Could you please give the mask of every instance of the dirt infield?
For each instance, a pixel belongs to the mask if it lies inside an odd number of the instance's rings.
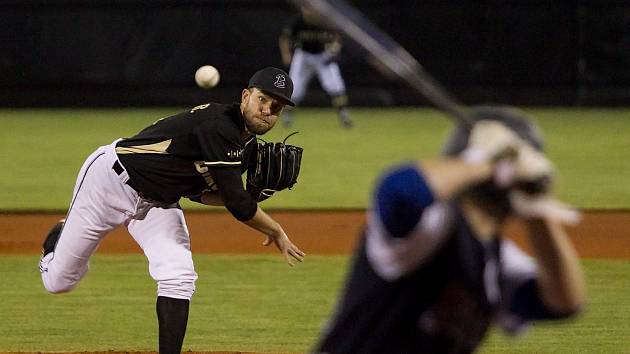
[[[296,244],[308,254],[346,254],[351,252],[363,223],[365,212],[360,210],[352,211],[274,211],[270,213],[278,221]],[[274,249],[261,246],[262,236],[235,220],[227,212],[188,212],[186,217],[192,240],[193,253],[276,253]],[[579,226],[566,229],[582,258],[630,258],[630,211],[589,211],[583,213],[583,221]],[[31,254],[41,252],[41,243],[45,234],[56,221],[64,216],[60,214],[45,214],[5,213],[0,215],[0,254]],[[141,251],[123,227],[107,237],[101,245],[98,252],[103,253],[136,253]],[[526,249],[527,245],[522,236],[522,224],[510,222],[505,233]]]

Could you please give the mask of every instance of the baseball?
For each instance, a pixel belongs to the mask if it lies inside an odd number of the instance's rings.
[[[217,85],[220,79],[220,75],[218,71],[214,66],[208,65],[204,65],[197,70],[195,74],[195,80],[198,86],[202,88],[207,89],[214,87]]]

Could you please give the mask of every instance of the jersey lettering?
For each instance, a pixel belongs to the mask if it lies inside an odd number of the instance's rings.
[[[197,171],[201,174],[205,181],[209,186],[213,186],[215,182],[213,180],[205,161],[195,161],[194,164]]]
[[[195,107],[190,110],[190,113],[195,113],[195,111],[200,110],[202,110],[207,108],[211,105],[209,103],[207,104],[200,105]]]
[[[241,160],[242,154],[243,154],[243,150],[241,149],[237,150],[229,150],[227,153],[228,158],[231,159],[237,160]]]

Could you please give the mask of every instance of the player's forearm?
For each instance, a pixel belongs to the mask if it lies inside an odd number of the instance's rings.
[[[257,209],[257,205],[248,192],[244,190],[240,173],[240,169],[236,168],[215,168],[210,170],[211,175],[219,190],[221,202],[236,219],[242,221],[251,219]],[[214,202],[218,202],[215,197],[211,197],[209,201]]]
[[[259,207],[258,206],[256,212],[251,220],[243,221],[243,223],[252,228],[264,234],[275,238],[281,235],[282,230],[281,226]]]
[[[435,160],[421,161],[420,168],[430,187],[437,199],[449,199],[458,194],[469,187],[487,180],[492,177],[492,165],[489,163],[469,163],[459,159],[449,159],[445,160]]]
[[[551,309],[563,313],[571,313],[579,310],[585,301],[585,284],[578,257],[562,226],[556,222],[540,219],[527,220],[526,223],[530,234],[529,237],[532,248],[539,265],[539,280],[541,296],[546,305]]]
[[[200,200],[202,204],[213,206],[222,206],[225,204],[224,203],[219,192],[217,191],[204,191],[202,195],[201,196]]]

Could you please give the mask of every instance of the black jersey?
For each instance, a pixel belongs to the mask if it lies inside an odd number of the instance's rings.
[[[316,352],[338,353],[468,353],[473,351],[483,337],[490,323],[494,306],[488,302],[482,280],[486,257],[497,258],[499,254],[484,252],[482,245],[471,236],[469,228],[463,227],[456,231],[451,239],[429,263],[401,279],[391,282],[384,279],[374,271],[366,253],[365,237],[360,243],[342,300],[335,318],[334,325],[327,329],[327,335]]]
[[[491,324],[497,324],[509,332],[516,331],[529,320],[555,318],[543,304],[537,292],[535,264],[511,242],[498,237],[482,242],[470,226],[456,203],[435,201],[426,183],[415,165],[408,165],[394,171],[383,179],[377,188],[374,210],[368,214],[368,223],[355,255],[345,288],[332,320],[324,330],[323,337],[314,352],[325,353],[470,353],[478,346]]]
[[[189,110],[157,121],[134,136],[119,141],[116,146],[116,151],[122,164],[127,170],[131,180],[142,195],[150,199],[166,203],[175,203],[182,197],[192,197],[200,195],[204,190],[217,188],[210,173],[212,169],[238,169],[238,178],[247,166],[243,159],[246,146],[253,146],[254,135],[244,142],[241,137],[241,133],[244,129],[244,122],[238,103],[228,105],[215,103],[208,103]]]
[[[315,54],[324,52],[330,43],[334,42],[336,35],[335,33],[307,22],[300,16],[298,16],[291,21],[284,30],[284,33],[292,44],[293,48],[300,48],[305,51]]]

